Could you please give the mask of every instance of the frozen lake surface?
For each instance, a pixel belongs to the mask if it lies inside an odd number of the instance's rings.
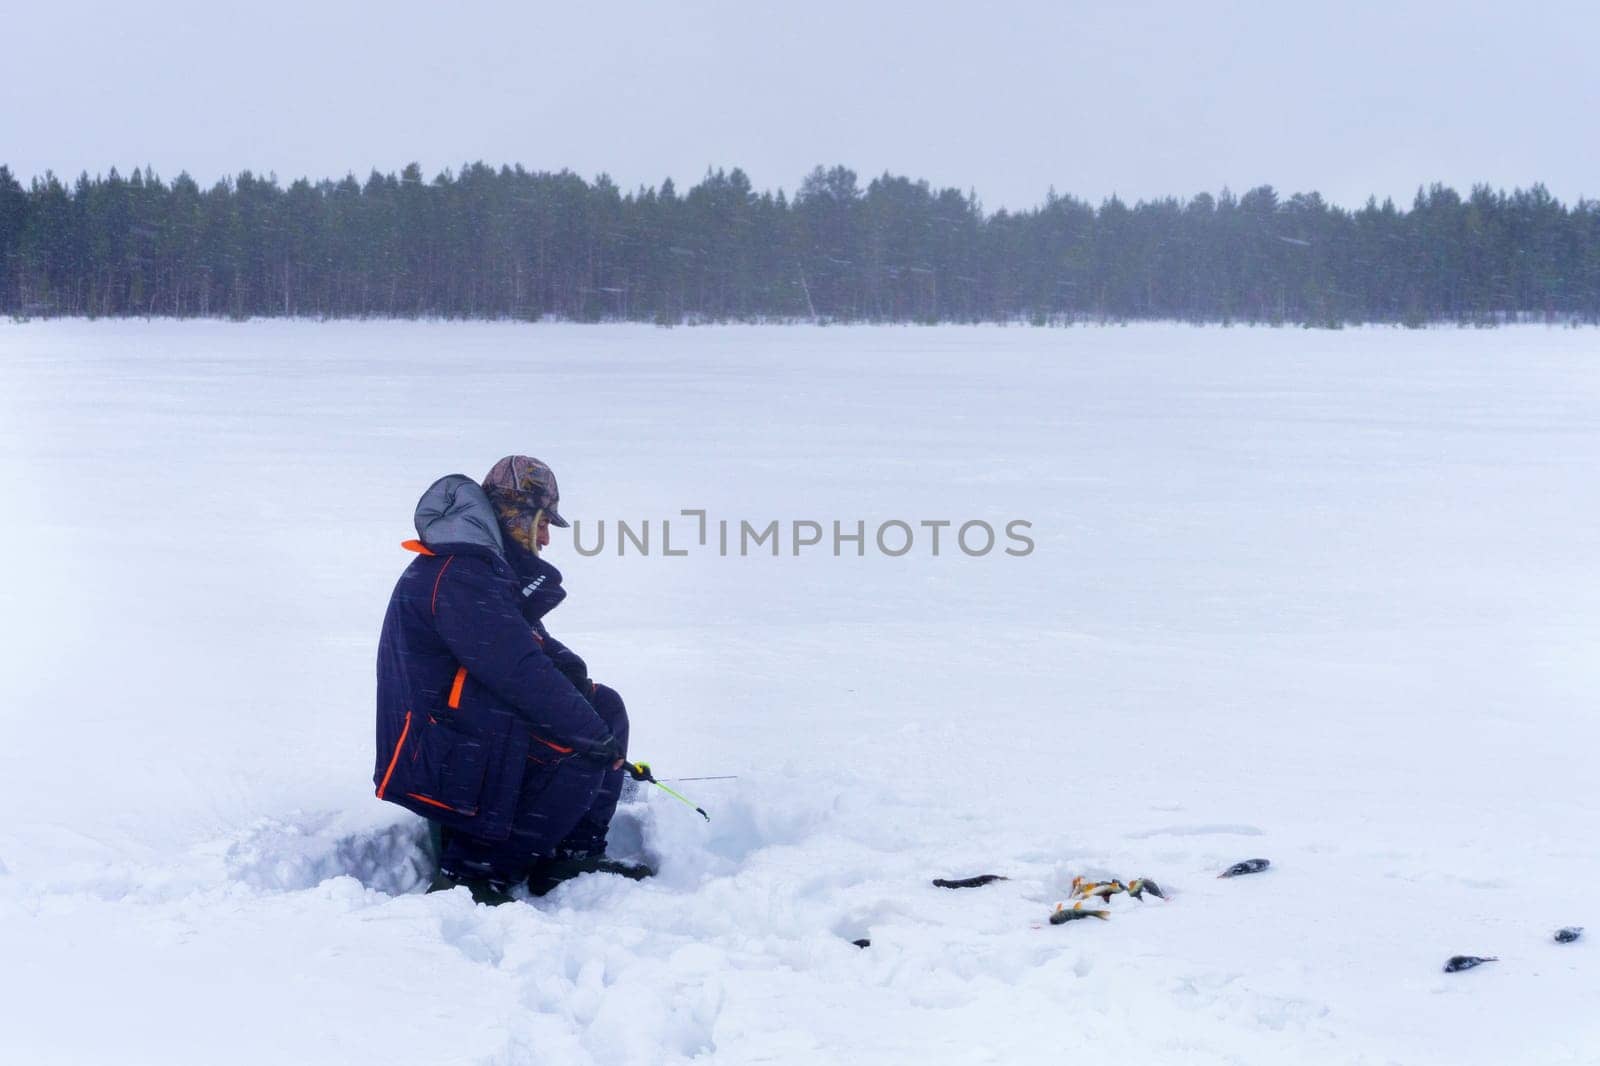
[[[1406,1063],[1600,1063],[1600,961],[1590,940],[1552,944],[1557,926],[1600,925],[1595,693],[1600,692],[1600,344],[1594,331],[882,328],[658,328],[383,323],[0,323],[0,479],[6,495],[0,766],[0,1059],[32,1063],[374,1063],[943,1062]],[[549,551],[571,594],[549,625],[630,703],[634,753],[664,777],[737,776],[681,786],[713,815],[709,825],[660,794],[624,806],[613,843],[657,859],[662,875],[642,885],[587,877],[534,904],[478,909],[461,893],[420,895],[417,821],[371,796],[373,651],[417,496],[439,474],[481,474],[510,451],[547,459],[587,549],[605,522],[606,550],[587,558],[564,530]],[[1171,901],[1115,901],[1110,921],[1046,924],[1074,875],[1156,878]],[[969,556],[954,537],[970,521],[998,531],[994,549]],[[649,553],[617,553],[617,522],[653,529]],[[1010,880],[955,893],[927,881],[987,871]],[[1258,877],[1218,881],[1219,869],[1257,855],[1274,863]],[[1500,957],[1466,974],[1441,972],[1455,953]],[[741,556],[740,522],[779,536]],[[1008,556],[1013,521],[1033,550]]]

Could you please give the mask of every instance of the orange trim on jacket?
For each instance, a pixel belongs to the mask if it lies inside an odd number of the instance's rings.
[[[436,604],[439,587],[443,577],[456,556],[452,556],[447,557],[436,578],[430,602],[430,613],[436,613]]]
[[[464,683],[467,678],[467,669],[463,666],[458,668],[448,699],[447,706],[452,710],[459,710]]]
[[[376,791],[377,798],[382,799],[390,779],[395,768],[407,737],[412,716],[411,711],[406,711],[403,728],[383,778]]]
[[[571,754],[576,750],[570,747],[563,746],[535,735],[532,739],[561,754]]]
[[[433,556],[436,554],[419,540],[411,539],[402,542],[400,547],[424,556]]]
[[[410,798],[432,806],[451,811],[455,813],[464,813],[442,802],[418,793],[413,792],[405,794]]]

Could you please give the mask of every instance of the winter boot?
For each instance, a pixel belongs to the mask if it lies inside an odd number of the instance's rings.
[[[533,896],[544,896],[560,884],[583,874],[597,872],[615,874],[637,881],[653,876],[656,871],[643,863],[633,863],[606,857],[602,854],[562,855],[538,860],[528,878],[528,888]]]
[[[427,890],[428,893],[450,890],[457,887],[467,888],[474,902],[488,906],[495,906],[514,901],[514,897],[508,892],[508,887],[502,883],[480,878],[468,878],[458,879],[440,870]]]

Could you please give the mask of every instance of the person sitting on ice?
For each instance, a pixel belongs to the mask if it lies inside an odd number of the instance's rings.
[[[566,597],[560,572],[539,554],[549,543],[548,525],[564,526],[555,477],[547,465],[527,456],[508,456],[495,464],[481,485],[461,474],[445,476],[426,489],[414,513],[418,538],[404,543],[416,555],[395,586],[383,624],[377,663],[376,795],[431,820],[440,869],[430,891],[465,886],[479,902],[504,903],[520,883],[539,895],[565,879],[592,870],[648,877],[649,868],[604,858],[607,829],[620,795],[630,723],[619,693],[590,679],[585,661],[548,634],[543,617]]]

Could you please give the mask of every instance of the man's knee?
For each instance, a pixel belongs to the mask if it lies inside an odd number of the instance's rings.
[[[525,785],[519,797],[513,832],[530,853],[545,854],[567,835],[594,803],[603,786],[609,766],[582,757],[569,757],[546,769]]]

